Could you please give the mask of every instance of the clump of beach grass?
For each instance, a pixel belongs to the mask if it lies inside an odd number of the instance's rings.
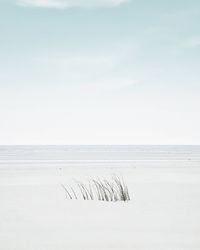
[[[110,202],[125,201],[123,202],[130,201],[130,197],[128,188],[123,178],[118,176],[113,176],[110,179],[97,177],[92,179],[90,179],[86,182],[82,182],[77,180],[74,180],[75,186],[73,187],[72,185],[68,186],[62,184],[61,186],[65,191],[66,198],[71,200],[75,199],[92,200],[96,200]]]

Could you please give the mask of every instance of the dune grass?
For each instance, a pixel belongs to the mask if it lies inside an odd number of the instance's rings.
[[[76,199],[91,200],[95,200],[111,202],[122,201],[127,202],[125,201],[130,201],[130,197],[128,188],[122,177],[117,176],[113,176],[113,177],[109,179],[96,177],[96,178],[91,179],[86,182],[82,182],[75,180],[74,181],[75,185],[71,186],[61,185],[62,187],[65,191],[66,198],[71,200]]]

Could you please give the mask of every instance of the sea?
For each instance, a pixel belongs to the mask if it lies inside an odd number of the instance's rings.
[[[106,168],[123,168],[127,169],[136,168],[200,168],[200,146],[194,145],[152,145],[88,145],[24,145],[14,146],[8,145],[0,147],[0,171],[33,169],[31,170],[44,169],[78,168]]]

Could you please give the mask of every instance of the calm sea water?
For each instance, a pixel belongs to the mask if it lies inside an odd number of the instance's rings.
[[[0,171],[12,169],[17,169],[60,168],[70,167],[74,168],[79,167],[110,167],[115,168],[119,167],[132,168],[155,168],[162,167],[185,168],[196,168],[200,167],[200,146],[0,146]]]

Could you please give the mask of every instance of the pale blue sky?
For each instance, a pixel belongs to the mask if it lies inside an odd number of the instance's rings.
[[[200,102],[200,75],[199,71],[200,59],[200,0],[185,1],[179,0],[162,1],[158,0],[30,0],[0,0],[0,144],[200,144],[200,120],[199,116]]]

